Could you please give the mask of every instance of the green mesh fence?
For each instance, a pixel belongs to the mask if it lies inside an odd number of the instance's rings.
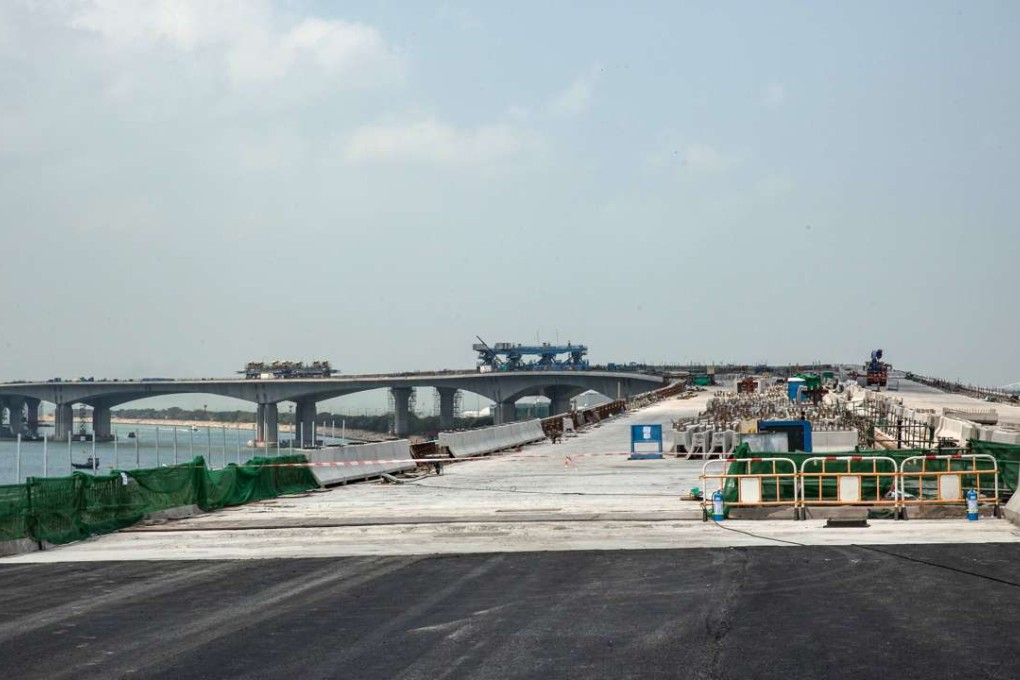
[[[114,472],[108,475],[94,476],[77,472],[62,478],[30,478],[25,485],[0,486],[0,541],[27,537],[59,544],[114,531],[137,522],[149,514],[175,507],[195,505],[204,510],[211,510],[308,490],[318,485],[308,467],[281,467],[288,464],[308,462],[303,454],[273,458],[256,458],[243,465],[229,465],[226,469],[212,471],[207,469],[203,458],[199,457],[187,464],[150,469]]]
[[[275,465],[295,463],[306,463],[307,459],[302,454],[275,458],[256,458],[241,466],[231,465],[221,470],[209,471],[206,476],[201,501],[198,505],[204,510],[209,510],[248,503],[287,494],[298,493],[319,486],[308,467],[275,467]]]
[[[0,487],[0,541],[13,540],[26,537],[28,528],[27,524],[28,516],[28,494],[26,485],[5,485]]]
[[[1015,492],[1020,484],[1020,445],[1014,445],[980,441],[976,440],[970,440],[970,445],[973,453],[990,454],[996,458],[999,468],[1000,485],[1008,488],[1011,492]]]

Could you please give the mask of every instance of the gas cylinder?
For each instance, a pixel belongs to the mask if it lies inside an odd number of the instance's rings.
[[[724,510],[724,496],[722,490],[717,490],[712,495],[713,511],[712,520],[718,522],[725,519]]]
[[[976,521],[979,519],[978,506],[978,495],[975,489],[971,489],[966,492],[967,510],[967,519],[970,521]]]

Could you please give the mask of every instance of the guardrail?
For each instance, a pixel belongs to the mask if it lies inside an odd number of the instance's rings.
[[[794,507],[794,519],[805,519],[809,507],[863,506],[892,508],[896,519],[905,519],[909,507],[968,505],[967,490],[975,490],[977,506],[991,506],[995,517],[1002,517],[998,462],[992,454],[952,454],[911,456],[899,462],[889,456],[812,456],[803,460],[799,469],[793,459],[780,457],[760,457],[705,461],[701,473],[703,518],[707,520],[711,509],[713,492],[721,489],[728,507]]]

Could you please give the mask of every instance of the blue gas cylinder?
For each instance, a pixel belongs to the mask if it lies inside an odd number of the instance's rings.
[[[971,489],[966,492],[967,510],[967,519],[970,521],[976,521],[979,519],[978,506],[978,495],[975,489]]]
[[[722,490],[717,490],[712,494],[713,512],[712,517],[714,521],[718,522],[725,520],[724,505],[724,496]]]

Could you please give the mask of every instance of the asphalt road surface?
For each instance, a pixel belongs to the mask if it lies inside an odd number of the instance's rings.
[[[763,678],[983,678],[1020,677],[1020,569],[1020,544],[961,545],[761,547],[677,550],[556,552],[270,560],[108,562],[0,565],[0,667],[4,678],[34,679],[163,678],[179,680],[243,678]]]

